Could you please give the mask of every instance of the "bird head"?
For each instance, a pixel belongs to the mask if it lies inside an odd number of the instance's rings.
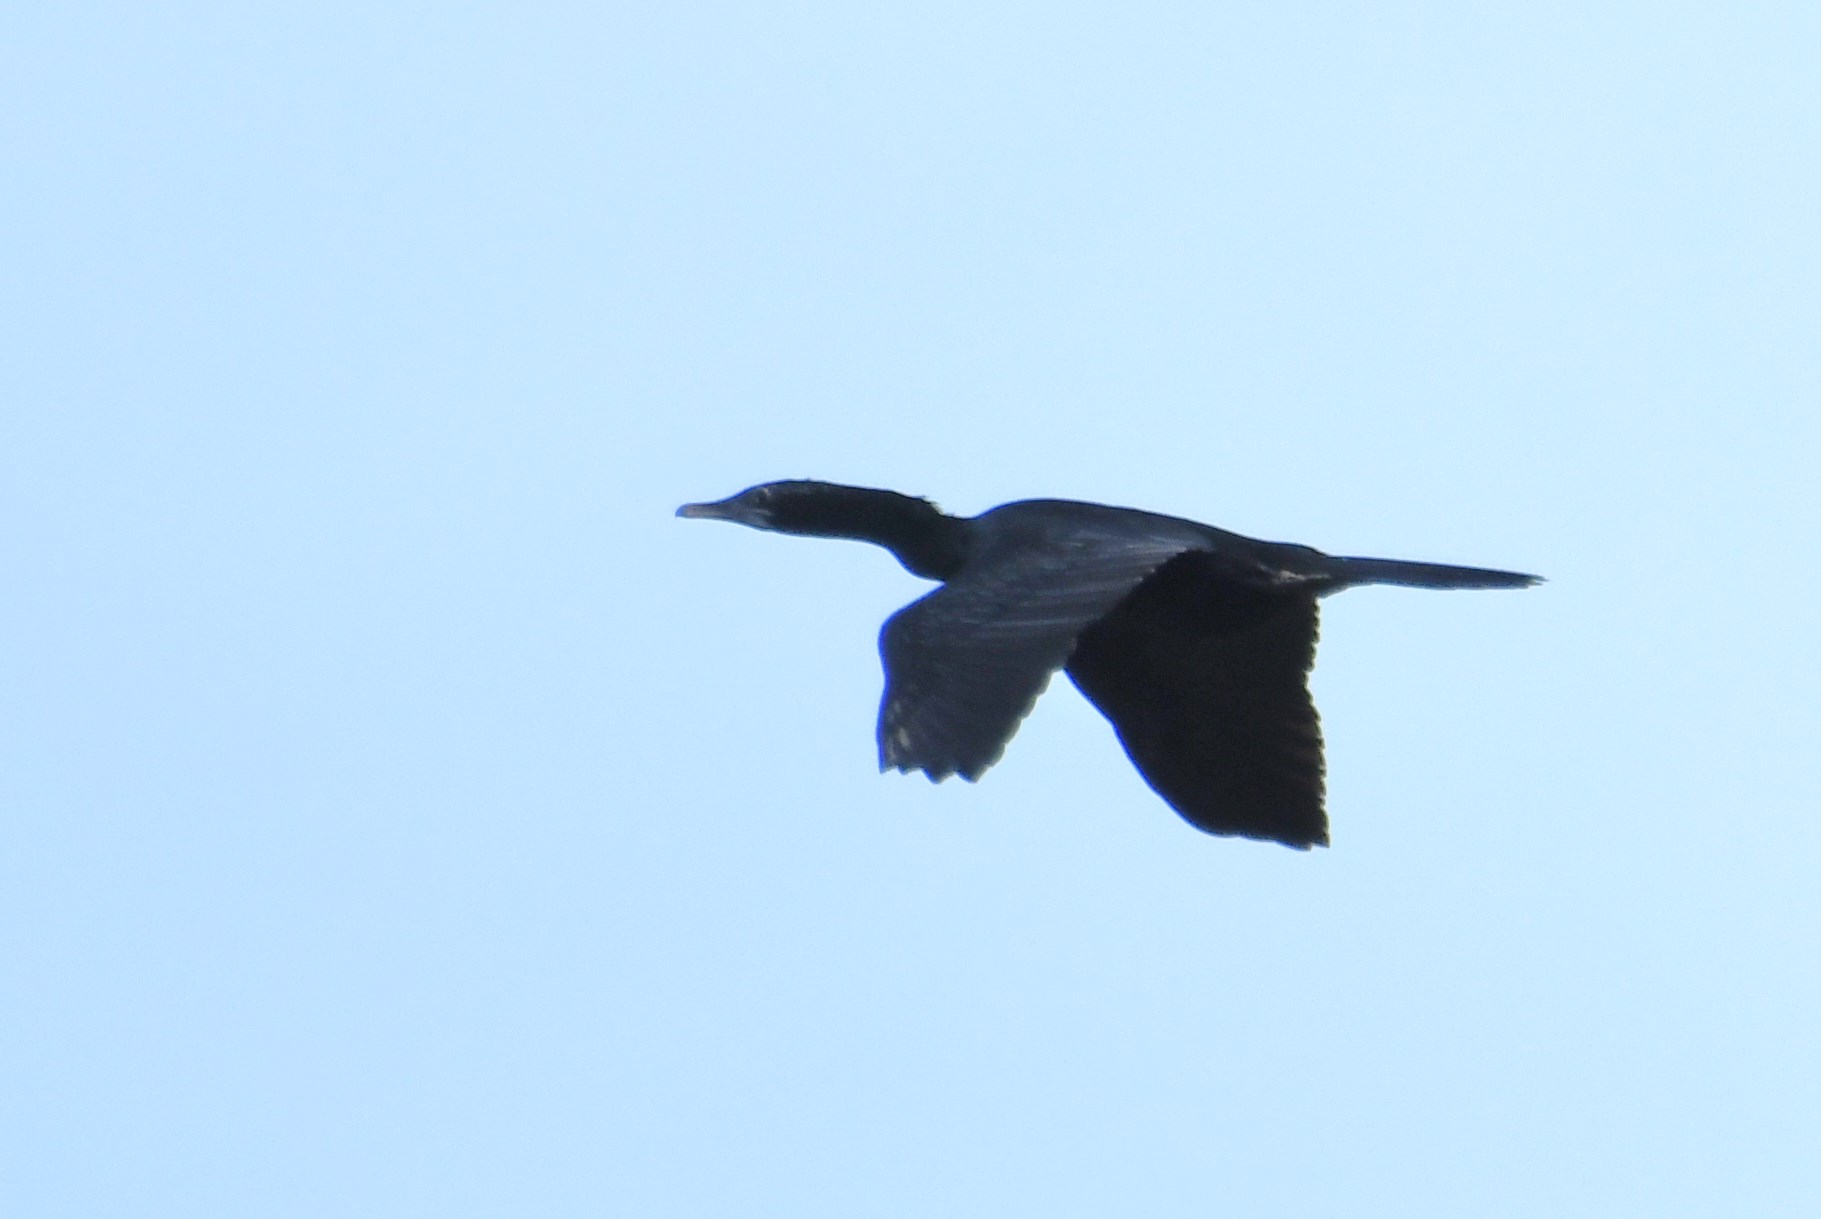
[[[791,488],[819,484],[785,481],[757,485],[720,501],[686,504],[678,508],[676,515],[683,518],[723,520],[761,529],[781,528],[775,517],[779,504],[792,498]]]
[[[882,541],[900,531],[903,525],[916,525],[942,516],[930,502],[895,492],[809,480],[785,480],[757,485],[721,501],[684,505],[676,511],[679,517],[730,521],[759,529],[810,536],[855,538]]]

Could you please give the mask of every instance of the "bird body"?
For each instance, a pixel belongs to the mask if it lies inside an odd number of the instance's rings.
[[[887,679],[878,732],[881,767],[975,780],[995,762],[1055,671],[1061,668],[1113,724],[1133,763],[1155,791],[1190,823],[1210,833],[1267,839],[1302,849],[1328,842],[1320,727],[1307,686],[1317,633],[1316,599],[1358,584],[1385,583],[1425,588],[1517,588],[1538,580],[1520,573],[1393,560],[1335,557],[1302,545],[1261,541],[1169,515],[1068,500],[1018,500],[970,518],[948,516],[927,501],[893,492],[807,481],[762,484],[717,503],[684,505],[679,516],[727,520],[777,532],[861,540],[884,546],[912,573],[943,584],[887,619],[879,640]]]

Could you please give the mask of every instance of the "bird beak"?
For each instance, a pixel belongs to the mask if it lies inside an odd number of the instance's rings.
[[[690,503],[679,507],[676,512],[677,517],[693,519],[728,520],[740,520],[738,507],[730,500],[707,503]]]
[[[721,520],[761,529],[771,528],[771,511],[766,502],[766,498],[749,490],[720,501],[686,504],[676,511],[680,518]]]

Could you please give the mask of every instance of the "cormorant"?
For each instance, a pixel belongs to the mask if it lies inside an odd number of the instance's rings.
[[[1085,696],[1111,721],[1139,774],[1190,824],[1209,833],[1271,840],[1299,849],[1328,844],[1321,735],[1307,683],[1317,636],[1317,598],[1355,585],[1388,584],[1440,589],[1523,588],[1539,581],[1530,574],[1404,561],[1330,556],[1307,546],[1260,541],[1180,518],[1083,502],[1037,499],[1010,503],[970,518],[949,516],[928,501],[894,492],[803,480],[761,484],[719,502],[683,505],[679,517],[724,520],[781,533],[862,540],[886,547],[913,574],[943,585],[888,618],[879,637],[886,682],[878,729],[881,769],[922,770],[933,782],[957,774],[974,781],[998,758],[1056,669],[1063,668]]]

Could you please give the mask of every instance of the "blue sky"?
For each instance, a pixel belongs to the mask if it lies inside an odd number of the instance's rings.
[[[1002,1215],[1692,1216],[1805,1213],[1821,1151],[1815,707],[1821,284],[1821,17],[1804,4],[355,6],[56,5],[6,18],[0,79],[7,282],[0,333],[0,627],[0,1209],[17,1216]],[[896,488],[968,513],[1034,494],[1136,505],[1332,551],[1508,566],[1551,578],[1519,595],[1360,590],[1327,602],[1314,685],[1328,738],[1333,849],[1309,854],[1197,835],[1149,793],[1096,713],[1059,682],[980,785],[876,775],[877,626],[925,587],[876,550],[675,520],[675,505],[801,475]]]

